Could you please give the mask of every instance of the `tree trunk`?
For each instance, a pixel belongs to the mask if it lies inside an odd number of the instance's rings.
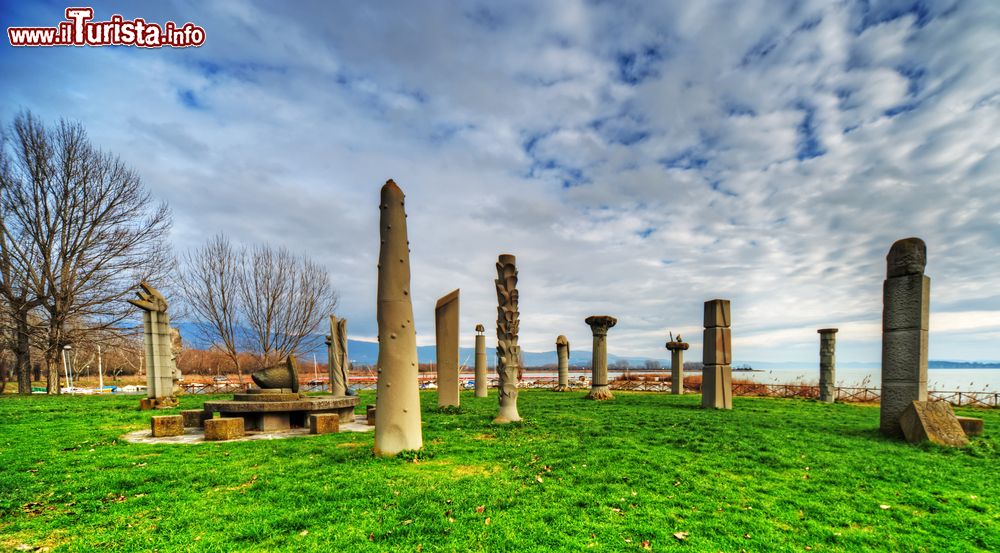
[[[17,336],[15,354],[15,371],[17,375],[18,385],[18,393],[30,395],[32,391],[30,345],[26,315],[24,318],[18,317],[16,324],[16,330]]]
[[[45,363],[46,367],[46,394],[60,394],[60,365],[51,359],[46,355]]]

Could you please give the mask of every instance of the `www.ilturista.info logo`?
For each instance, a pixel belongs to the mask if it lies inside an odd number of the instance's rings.
[[[62,21],[55,27],[9,27],[7,31],[10,44],[16,47],[39,46],[104,46],[111,45],[134,46],[149,48],[172,47],[197,47],[204,44],[206,36],[204,28],[188,22],[180,26],[170,21],[162,25],[148,22],[141,18],[126,20],[120,15],[113,15],[109,21],[93,22],[94,10],[89,7],[68,7],[65,11],[66,21]]]

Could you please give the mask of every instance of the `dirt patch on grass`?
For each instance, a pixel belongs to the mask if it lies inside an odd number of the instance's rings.
[[[364,444],[357,442],[344,442],[346,443],[337,444],[337,447],[350,448],[357,448],[363,446]]]
[[[474,439],[479,440],[491,440],[496,439],[496,436],[493,434],[492,434],[485,433],[474,436]]]

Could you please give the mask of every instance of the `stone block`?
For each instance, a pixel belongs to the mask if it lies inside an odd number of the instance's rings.
[[[729,365],[732,361],[731,329],[727,328],[706,328],[703,332],[703,365]]]
[[[984,423],[983,419],[971,417],[957,416],[960,425],[967,436],[979,436],[983,434],[984,427]]]
[[[140,398],[139,410],[143,411],[146,410],[152,410],[156,408],[156,400],[152,398]]]
[[[883,331],[909,329],[916,329],[929,330],[930,278],[924,275],[908,275],[899,277],[890,278],[884,281],[883,294]]]
[[[334,413],[309,414],[309,422],[310,434],[320,434],[335,433],[339,432],[339,428],[340,418],[338,414]]]
[[[731,367],[727,365],[704,365],[702,373],[702,408],[732,409],[732,384]]]
[[[883,333],[881,380],[885,382],[922,382],[926,383],[928,366],[928,331],[912,329],[906,330],[887,331]]]
[[[720,299],[716,299],[704,302],[704,328],[726,327],[727,328],[731,326],[730,311],[730,300]]]
[[[885,436],[902,437],[902,432],[899,420],[904,410],[914,401],[926,401],[927,397],[926,383],[912,382],[882,382],[880,394],[880,430]]]
[[[968,445],[968,439],[958,419],[954,414],[951,405],[942,401],[913,401],[903,412],[900,419],[900,425],[904,436],[909,443],[919,443],[926,440],[939,445],[960,447]]]
[[[183,435],[184,429],[184,418],[180,415],[168,415],[166,416],[155,416],[151,417],[151,435],[154,437],[161,437],[178,436]]]
[[[243,418],[235,417],[212,418],[204,422],[205,433],[203,438],[207,441],[221,441],[233,439],[241,437],[245,435]]]
[[[366,406],[366,424],[369,426],[375,426],[376,414],[376,405],[372,404]]]
[[[184,410],[180,412],[183,419],[183,426],[187,428],[200,428],[204,426],[204,420],[212,418],[213,414],[200,409],[193,410]]]

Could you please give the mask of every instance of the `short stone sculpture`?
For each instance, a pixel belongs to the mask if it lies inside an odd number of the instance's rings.
[[[378,270],[377,313],[379,345],[377,388],[378,411],[375,428],[374,453],[380,456],[390,456],[406,450],[416,450],[422,447],[421,415],[417,374],[417,352],[410,287],[410,270],[405,208],[403,191],[390,179],[381,189],[380,214],[380,236],[381,240]]]
[[[927,401],[928,341],[930,290],[930,279],[923,274],[926,263],[926,246],[920,238],[906,238],[893,243],[887,257],[887,275],[883,289],[883,326],[882,349],[880,431],[887,436],[902,437],[900,418],[904,411],[915,401]]]
[[[702,389],[702,408],[732,409],[732,387],[731,364],[732,357],[731,338],[730,300],[716,299],[705,302],[704,309],[703,358]]]
[[[558,383],[553,391],[562,392],[570,390],[569,383],[569,365],[570,345],[568,339],[563,335],[559,335],[556,340],[556,347],[558,367]]]
[[[460,406],[459,365],[459,295],[460,291],[457,289],[438,300],[435,309],[436,352],[438,396],[438,407]]]
[[[820,339],[820,354],[819,401],[829,403],[834,403],[836,394],[835,383],[835,378],[836,364],[835,360],[836,336],[838,329],[835,328],[819,329]]]
[[[675,340],[671,332],[670,339],[666,344],[666,349],[671,352],[671,394],[678,395],[684,394],[684,389],[683,352],[689,348],[689,344],[684,342],[679,334]]]
[[[177,405],[176,396],[181,390],[177,383],[180,377],[180,373],[176,366],[173,344],[174,331],[170,326],[170,320],[167,312],[168,304],[164,296],[147,282],[140,282],[141,291],[137,292],[138,299],[127,301],[142,310],[143,318],[145,361],[147,376],[147,402],[158,408],[173,407]]]
[[[344,396],[349,395],[349,374],[350,368],[348,352],[347,319],[339,319],[334,315],[329,316],[330,334],[326,336],[326,343],[328,350],[328,366],[331,395],[338,396]]]
[[[496,267],[498,276],[495,281],[498,303],[497,336],[498,340],[497,346],[498,362],[497,371],[499,379],[499,413],[493,422],[498,424],[521,421],[517,408],[517,389],[519,377],[520,349],[518,345],[519,317],[518,307],[517,272],[514,255],[500,254]]]
[[[299,382],[297,362],[293,355],[289,355],[283,363],[262,369],[252,373],[251,378],[258,387],[265,390],[289,390],[293,393],[298,393],[299,389]]]
[[[488,397],[488,376],[487,359],[485,347],[485,327],[481,324],[477,324],[475,328],[476,333],[475,342],[475,397]]]
[[[606,340],[608,329],[614,327],[617,323],[617,318],[605,315],[593,315],[584,320],[591,327],[593,335],[592,366],[592,378],[591,389],[586,398],[599,401],[613,399],[614,397],[610,390],[608,379],[607,358],[607,349]]]

